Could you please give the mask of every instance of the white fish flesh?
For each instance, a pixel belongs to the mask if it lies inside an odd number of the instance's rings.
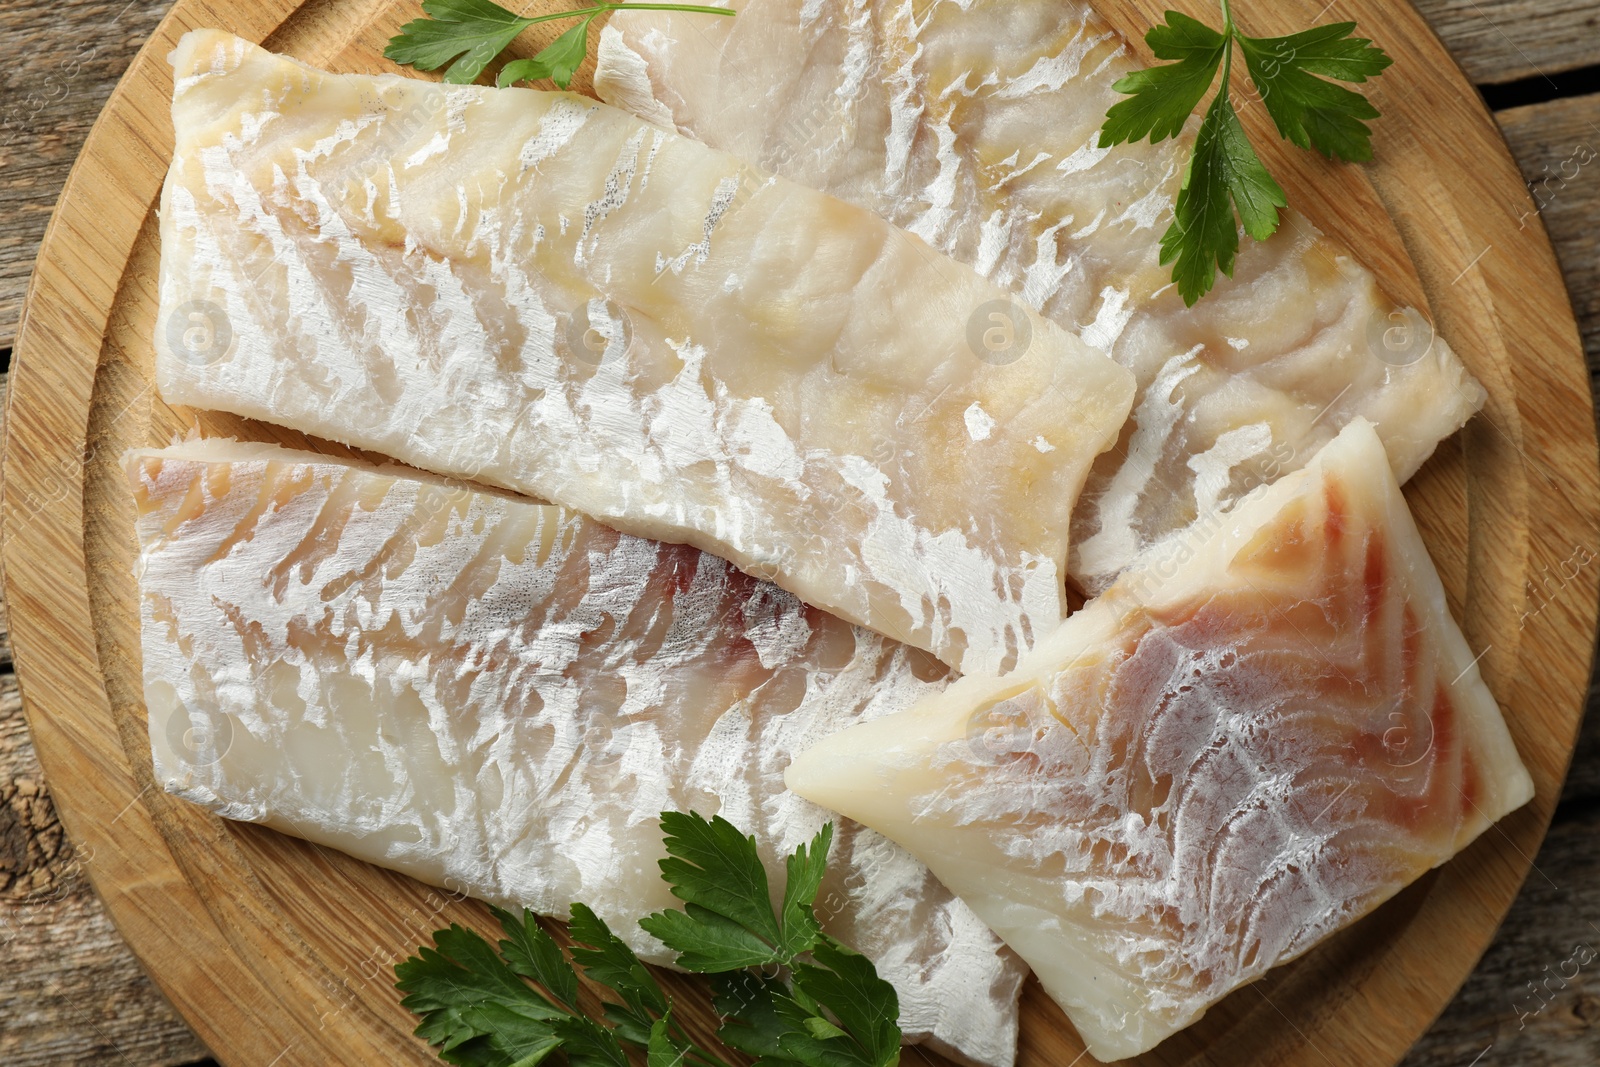
[[[1070,511],[1094,456],[1113,442],[1132,402],[1132,375],[972,272],[866,211],[786,181],[598,102],[566,94],[327,74],[217,31],[191,31],[174,51],[176,152],[163,192],[157,383],[168,402],[230,410],[386,454],[420,468],[503,486],[582,511],[628,533],[707,549],[823,608],[971,670],[1002,670],[1062,619]],[[999,352],[971,340],[993,330],[1010,336]]]
[[[1370,423],[1355,419],[1310,465],[1255,494],[1172,550],[1147,557],[1043,643],[1006,679],[965,678],[907,711],[832,735],[793,761],[786,779],[799,794],[879,830],[915,853],[1023,956],[1102,1061],[1136,1055],[1198,1018],[1217,1000],[1370,911],[1532,797],[1533,788],[1473,654],[1448,611],[1444,592]]]
[[[697,550],[624,536],[574,512],[405,472],[258,445],[200,440],[163,450],[135,450],[124,460],[136,502],[144,678],[156,779],[170,791],[233,819],[251,820],[483,899],[564,918],[572,901],[587,902],[645,958],[666,963],[672,955],[637,926],[638,917],[675,904],[659,874],[661,810],[720,813],[756,836],[774,879],[782,879],[782,858],[830,816],[784,789],[781,774],[793,753],[843,726],[902,708],[947,684],[949,671],[930,656],[834,618]],[[845,820],[819,907],[831,931],[868,954],[899,991],[907,1037],[954,1050],[977,1064],[1008,1067],[1014,1054],[1018,992],[1025,969],[976,916],[903,849]]]
[[[1291,211],[1272,241],[1244,241],[1235,275],[1188,310],[1157,259],[1197,123],[1173,140],[1100,149],[1097,135],[1108,107],[1125,98],[1110,86],[1137,66],[1124,41],[1080,0],[741,0],[737,19],[640,11],[617,13],[603,34],[595,85],[601,98],[799,182],[869,208],[985,275],[1128,367],[1139,382],[1134,418],[1117,447],[1099,458],[1073,518],[1071,574],[1089,591],[1100,590],[1145,547],[1305,462],[1355,417],[1374,422],[1402,482],[1482,405],[1485,393],[1419,312],[1394,305],[1347,249]]]

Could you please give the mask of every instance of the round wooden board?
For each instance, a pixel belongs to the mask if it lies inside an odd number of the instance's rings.
[[[112,97],[74,169],[41,250],[11,376],[0,527],[16,664],[38,750],[66,827],[118,926],[177,1008],[227,1064],[432,1062],[391,987],[390,965],[451,920],[488,929],[486,908],[256,826],[225,823],[153,786],[139,676],[131,504],[115,460],[126,447],[162,443],[191,428],[326,448],[275,428],[164,405],[150,384],[158,251],[155,208],[171,145],[169,49],[187,28],[216,25],[334,71],[382,72],[382,45],[418,8],[395,0],[179,0]],[[1342,235],[1400,299],[1426,308],[1491,394],[1486,411],[1441,450],[1406,490],[1466,631],[1538,787],[1536,800],[1364,921],[1226,1001],[1139,1064],[1393,1064],[1438,1013],[1476,962],[1533,863],[1570,756],[1589,678],[1600,569],[1586,565],[1600,539],[1600,476],[1587,376],[1567,297],[1544,231],[1493,122],[1442,46],[1408,5],[1348,0],[1327,16],[1321,0],[1292,0],[1242,11],[1250,33],[1285,33],[1324,18],[1355,18],[1398,62],[1370,91],[1382,111],[1375,166],[1338,168],[1278,144],[1257,106],[1246,117],[1294,202],[1322,227]],[[1031,1067],[1092,1063],[1058,1009],[1029,985],[1020,1062]],[[1133,40],[1168,6],[1140,0],[1100,0],[1101,11]],[[672,978],[685,1014],[702,1033],[714,1025],[702,988]],[[1215,9],[1197,0],[1175,5],[1208,20]],[[554,24],[521,47],[525,55],[560,31]]]

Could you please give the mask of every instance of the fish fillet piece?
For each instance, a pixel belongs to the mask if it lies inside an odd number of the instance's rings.
[[[661,810],[718,812],[755,835],[773,878],[783,877],[782,859],[830,816],[784,789],[781,775],[793,752],[846,725],[898,709],[947,685],[949,671],[930,656],[828,615],[697,550],[624,536],[574,512],[412,474],[266,446],[212,440],[130,453],[124,461],[136,501],[145,688],[156,777],[169,791],[233,819],[251,820],[483,899],[564,918],[572,901],[587,902],[646,959],[669,963],[672,954],[636,925],[642,915],[677,904],[659,875]],[[909,854],[873,832],[843,821],[819,909],[831,930],[870,956],[900,993],[907,1036],[957,1050],[975,1063],[1005,1067],[1013,1061],[1022,966],[989,929]]]
[[[832,735],[795,759],[786,778],[797,793],[878,830],[919,856],[1029,963],[1099,1059],[1135,1056],[1198,1019],[1215,1001],[1368,912],[1532,797],[1533,787],[1467,644],[1447,609],[1444,592],[1370,423],[1356,419],[1305,468],[1252,495],[1189,542],[1141,561],[1000,680],[970,677],[900,713]]]
[[[1198,123],[1174,140],[1100,149],[1097,135],[1108,107],[1125,98],[1110,87],[1138,65],[1123,41],[1086,4],[1067,0],[739,0],[734,19],[640,11],[615,14],[602,37],[595,87],[602,98],[792,179],[869,208],[982,273],[1128,367],[1139,380],[1133,420],[1116,448],[1099,457],[1073,519],[1071,573],[1089,592],[1101,589],[1144,548],[1308,460],[1357,416],[1374,422],[1402,482],[1482,405],[1485,393],[1419,312],[1393,304],[1348,249],[1291,211],[1273,240],[1243,243],[1235,275],[1187,310],[1157,257]]]
[[[327,74],[216,31],[193,31],[174,52],[176,151],[163,193],[157,381],[167,401],[239,412],[387,454],[418,467],[514,489],[582,511],[626,532],[710,550],[824,608],[970,670],[1001,670],[1062,620],[1070,511],[1094,456],[1113,442],[1132,402],[1132,375],[1037,314],[1019,323],[1027,342],[999,361],[969,339],[969,319],[1006,298],[993,284],[866,211],[781,179],[593,100],[566,94]]]

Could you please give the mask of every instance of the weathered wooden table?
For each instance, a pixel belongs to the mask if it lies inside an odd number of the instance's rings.
[[[0,1061],[9,1067],[95,1062],[142,1067],[202,1061],[206,1052],[155,990],[117,935],[78,872],[29,746],[0,612]],[[1461,993],[1405,1061],[1406,1067],[1561,1067],[1600,1063],[1600,766],[1600,699],[1592,688],[1589,715],[1560,808],[1528,881],[1497,939]],[[1493,107],[1554,240],[1580,321],[1593,374],[1600,374],[1600,0],[1415,0]],[[169,5],[166,0],[0,0],[0,397],[29,270],[52,206],[87,131],[123,69]]]

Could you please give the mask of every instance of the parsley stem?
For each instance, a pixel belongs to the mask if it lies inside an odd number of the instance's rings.
[[[1223,56],[1223,65],[1220,92],[1223,97],[1228,97],[1231,81],[1231,65],[1235,35],[1237,31],[1232,19],[1230,0],[1220,0],[1224,23],[1222,34],[1224,39]]]
[[[1233,42],[1230,36],[1224,48],[1222,75],[1219,91],[1221,98],[1226,99],[1230,97],[1231,77],[1231,68],[1233,49]]]
[[[697,5],[665,4],[619,2],[605,5],[608,9],[613,10],[628,8],[714,14],[732,17],[737,13],[733,8]]]
[[[734,1067],[734,1065],[701,1048],[691,1037],[677,1018],[673,1016],[669,1023],[669,1031],[686,1046],[682,1055],[686,1061],[702,1064],[708,1067]]]
[[[734,1067],[734,1065],[699,1047],[693,1040],[675,1016],[669,1023],[670,1030],[688,1047],[684,1050],[684,1058],[689,1061],[707,1065],[707,1067]]]
[[[526,27],[546,21],[584,16],[592,17],[622,9],[686,12],[732,16],[737,12],[731,8],[678,4],[609,2],[586,8],[569,10],[545,15],[525,17],[520,20]]]

